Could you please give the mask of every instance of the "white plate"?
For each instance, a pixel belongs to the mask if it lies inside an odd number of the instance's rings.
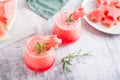
[[[120,34],[120,22],[118,22],[118,24],[114,26],[113,26],[110,28],[105,27],[103,24],[99,23],[95,23],[89,20],[88,16],[86,15],[84,18],[90,25],[96,29],[105,33],[112,34]],[[86,12],[87,10],[87,13],[91,11],[95,8],[96,4],[96,0],[84,0],[82,4],[82,6],[85,10]]]

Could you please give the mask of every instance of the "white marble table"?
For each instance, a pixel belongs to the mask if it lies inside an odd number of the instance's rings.
[[[42,73],[35,73],[29,70],[24,64],[23,58],[24,52],[25,43],[28,38],[27,36],[26,38],[13,43],[14,44],[9,45],[6,47],[0,49],[0,80],[120,80],[120,35],[111,35],[100,32],[91,27],[90,25],[83,20],[82,21],[82,33],[81,37],[78,41],[73,44],[66,46],[60,46],[59,49],[55,49],[56,53],[57,60],[55,66],[50,70],[46,72]],[[82,50],[82,52],[88,52],[90,51],[92,56],[86,59],[81,59],[81,60],[79,64],[73,63],[74,64],[71,68],[72,72],[68,74],[68,73],[61,74],[62,69],[62,65],[60,62],[63,56],[65,56],[81,48]],[[33,12],[30,10],[25,2],[25,0],[18,0],[18,8],[21,12],[23,16],[24,15],[28,17],[26,20],[28,20],[28,23],[34,26],[39,26],[43,23],[47,23],[46,20],[37,15]],[[44,29],[42,25],[40,28],[42,30],[38,31],[42,34],[40,35],[46,34],[50,34],[52,29],[52,24],[48,23],[46,27],[44,24]],[[81,0],[72,0],[64,7],[66,8],[73,9],[76,7],[80,6],[81,2]],[[32,20],[29,18],[33,18]],[[51,18],[49,21],[52,20]]]

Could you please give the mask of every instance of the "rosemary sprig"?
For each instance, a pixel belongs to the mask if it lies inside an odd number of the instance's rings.
[[[44,52],[48,50],[44,49],[44,46],[48,44],[44,43],[41,43],[37,42],[35,46],[36,52],[37,57],[41,52]]]
[[[70,14],[68,20],[67,19],[67,24],[71,24],[69,23],[74,22],[74,20],[72,18],[72,14]]]
[[[67,72],[71,72],[70,67],[72,64],[72,62],[75,58],[76,60],[79,59],[83,57],[85,57],[92,56],[88,53],[90,52],[86,53],[80,54],[81,50],[81,48],[79,51],[71,54],[65,57],[64,56],[62,60],[63,64],[63,72],[61,73]]]

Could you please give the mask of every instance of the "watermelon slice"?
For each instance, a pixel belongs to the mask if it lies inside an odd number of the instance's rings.
[[[72,17],[74,20],[78,20],[78,19],[83,17],[85,14],[84,9],[81,7],[77,9],[72,13]]]
[[[15,0],[5,0],[7,1],[2,1],[0,4],[0,19],[2,20],[2,24],[3,23],[6,30],[10,30],[12,26],[11,26],[13,22],[15,14],[15,12],[16,8],[15,10],[16,6]]]
[[[61,39],[57,38],[57,36],[56,35],[52,35],[47,37],[49,38],[44,41],[48,44],[50,44],[45,46],[47,48],[52,48],[50,47],[57,48],[58,48],[58,45],[62,42]]]
[[[89,17],[91,21],[95,22],[99,22],[103,19],[102,18],[106,17],[105,16],[101,10],[97,8],[95,9],[91,12],[89,13]]]
[[[117,20],[116,22],[113,18],[109,17],[108,17],[104,18],[105,19],[101,22],[107,27],[110,27],[117,24]]]
[[[94,10],[90,12],[89,13],[89,19],[94,22],[100,22],[107,27],[111,27],[112,26],[117,25],[118,22],[120,22],[120,0],[96,0],[97,4]]]
[[[8,34],[7,35],[7,31],[11,29],[13,21],[14,21],[15,16],[16,4],[16,0],[2,0],[0,3],[0,42],[6,40],[10,38]]]
[[[120,12],[120,10],[119,10],[114,6],[110,7],[108,7],[108,13],[107,17],[110,17],[114,19],[112,20],[117,20],[117,18]]]
[[[6,30],[1,26],[0,27],[0,42],[6,40],[10,39],[9,35],[8,35]]]

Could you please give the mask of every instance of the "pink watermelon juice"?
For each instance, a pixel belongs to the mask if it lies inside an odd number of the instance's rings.
[[[59,39],[55,36],[36,36],[31,38],[27,41],[27,42],[25,50],[24,59],[25,63],[29,69],[30,69],[36,72],[42,72],[47,70],[51,68],[55,62],[55,53],[54,48],[59,46],[57,45],[61,43],[61,40]]]
[[[81,32],[81,24],[80,20],[72,20],[69,22],[67,22],[67,21],[71,14],[71,12],[67,11],[63,11],[59,13],[55,18],[55,24],[53,30],[53,34],[55,34],[59,37],[58,38],[62,39],[62,44],[67,44],[72,43],[76,41],[80,38]]]

